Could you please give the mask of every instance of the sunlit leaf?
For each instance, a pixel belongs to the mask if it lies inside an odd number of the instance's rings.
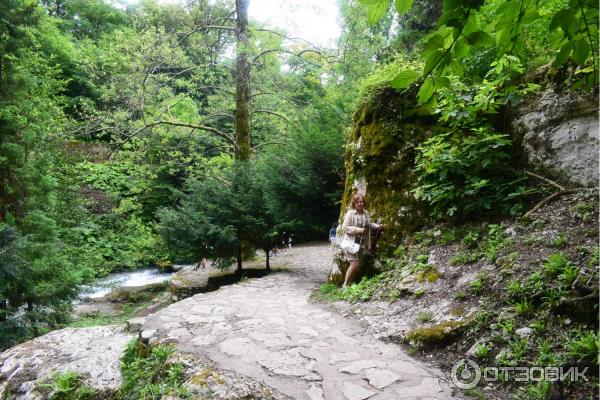
[[[449,87],[450,87],[450,79],[446,77],[436,77],[435,80],[435,84],[436,88]]]
[[[467,42],[465,38],[460,38],[456,43],[454,47],[454,54],[455,58],[460,59],[461,59],[467,56],[469,52],[470,47]]]
[[[368,20],[371,25],[375,25],[386,13],[389,7],[390,0],[359,0],[360,3],[367,7],[367,14]]]
[[[574,14],[572,10],[567,8],[568,9],[563,9],[558,11],[553,17],[550,23],[549,28],[551,31],[559,27],[559,26],[563,26],[565,20],[570,20],[573,18],[573,14]]]
[[[558,67],[562,65],[566,62],[570,55],[573,48],[573,43],[571,42],[567,42],[566,44],[562,46],[556,57],[554,62],[554,66]]]
[[[476,47],[485,47],[490,46],[494,44],[494,39],[487,33],[482,31],[474,32],[467,36],[467,42],[472,45]]]
[[[440,50],[436,50],[431,52],[426,56],[425,61],[424,73],[425,75],[429,73],[433,68],[440,60],[444,53],[444,52]]]
[[[407,87],[415,81],[419,76],[417,72],[410,70],[406,70],[401,72],[392,79],[390,86],[395,89],[402,89]]]
[[[414,0],[395,0],[395,7],[399,15],[402,15],[408,12],[412,6]]]
[[[423,104],[425,103],[431,98],[435,91],[435,85],[432,78],[430,77],[426,79],[425,79],[418,93],[418,98],[419,104]]]
[[[588,43],[584,38],[580,40],[576,41],[573,50],[573,58],[578,65],[584,65],[588,55],[590,51],[590,47]]]
[[[541,18],[541,15],[536,11],[530,11],[524,15],[521,21],[521,23],[526,24]]]
[[[443,47],[444,47],[445,38],[440,34],[436,34],[432,36],[425,42],[424,49],[426,51],[439,49]]]

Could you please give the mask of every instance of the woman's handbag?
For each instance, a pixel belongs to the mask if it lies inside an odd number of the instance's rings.
[[[350,240],[346,237],[344,237],[340,244],[339,243],[340,248],[350,254],[355,254],[359,251],[360,247],[360,244],[356,243],[355,242]]]

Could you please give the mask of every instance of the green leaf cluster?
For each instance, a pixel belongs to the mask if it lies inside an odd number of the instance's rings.
[[[548,55],[553,56],[555,67],[560,67],[570,59],[576,64],[576,87],[584,85],[591,89],[598,83],[598,3],[590,0],[571,0],[567,2],[545,2],[526,0],[476,0],[468,1],[444,0],[441,15],[438,21],[438,29],[425,37],[421,54],[425,64],[420,74],[414,70],[402,70],[391,80],[391,87],[398,89],[403,89],[420,80],[419,100],[420,104],[428,104],[440,88],[448,87],[450,75],[464,76],[466,62],[475,60],[479,54],[491,49],[497,60],[506,54],[522,57],[529,55],[534,51],[538,57],[549,59]],[[384,0],[365,0],[360,2],[366,9],[369,22],[375,25],[386,13],[390,1]],[[396,6],[399,16],[409,11],[413,2],[397,1]]]

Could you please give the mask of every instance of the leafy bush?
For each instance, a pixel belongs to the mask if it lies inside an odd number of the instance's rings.
[[[494,132],[487,117],[498,112],[500,105],[516,102],[519,97],[537,89],[537,85],[516,86],[508,84],[512,75],[523,70],[518,58],[511,56],[506,56],[492,64],[492,69],[482,83],[469,87],[456,78],[451,76],[449,87],[438,90],[439,102],[437,111],[441,121],[447,123],[451,129],[446,133],[438,134],[427,139],[418,149],[415,166],[417,185],[412,191],[416,199],[424,201],[431,206],[431,213],[435,218],[474,216],[487,213],[515,215],[522,211],[524,197],[534,191],[523,185],[524,178],[513,170],[510,156],[512,143],[508,135]]]
[[[466,133],[452,132],[428,138],[420,148],[419,146],[415,170],[417,175],[417,187],[412,191],[416,199],[424,201],[430,205],[432,217],[441,218],[449,216],[460,217],[479,214],[492,211],[497,214],[516,214],[522,210],[523,205],[520,199],[531,191],[522,185],[523,179],[509,173],[510,146],[511,142],[507,135],[499,134],[483,128]]]

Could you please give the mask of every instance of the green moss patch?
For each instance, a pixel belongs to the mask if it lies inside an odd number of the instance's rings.
[[[411,330],[407,333],[406,338],[408,341],[415,342],[422,345],[444,345],[449,343],[463,332],[468,325],[468,321],[445,321],[430,327],[422,327]]]

